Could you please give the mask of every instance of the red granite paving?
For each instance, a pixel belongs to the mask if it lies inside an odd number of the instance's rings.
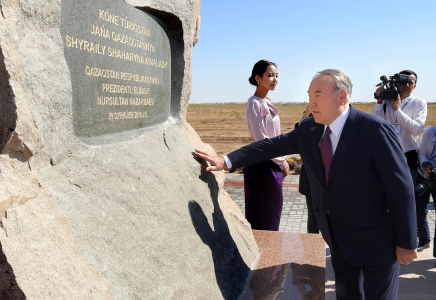
[[[242,182],[226,182],[225,181],[224,186],[242,186],[245,184]]]
[[[224,186],[242,186],[245,184],[242,182],[226,182],[225,181]],[[284,187],[298,188],[299,186],[299,184],[289,184],[285,183],[281,186]]]

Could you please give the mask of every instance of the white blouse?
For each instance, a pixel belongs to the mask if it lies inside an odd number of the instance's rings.
[[[276,137],[281,134],[280,119],[278,115],[279,109],[273,105],[271,103],[270,99],[264,100],[256,96],[251,96],[247,102],[246,117],[246,121],[249,133],[254,142],[268,138]],[[279,166],[281,170],[285,169],[288,164],[286,161],[287,156],[280,156],[271,160]]]

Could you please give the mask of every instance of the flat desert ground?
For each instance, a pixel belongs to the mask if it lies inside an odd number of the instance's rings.
[[[214,148],[218,155],[224,155],[243,146],[252,142],[251,136],[249,136],[245,120],[246,103],[239,103],[235,104],[190,104],[187,113],[187,120],[196,131],[204,142],[209,144]],[[281,126],[282,134],[294,129],[295,123],[299,122],[308,103],[274,103],[280,111]],[[428,103],[428,113],[425,128],[429,126],[436,126],[436,103]],[[375,103],[351,103],[354,107],[362,111],[369,113],[373,110]]]

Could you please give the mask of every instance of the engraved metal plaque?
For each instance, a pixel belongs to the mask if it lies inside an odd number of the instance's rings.
[[[165,25],[157,18],[130,5],[121,0],[62,0],[61,31],[64,47],[64,53],[71,75],[73,94],[73,124],[76,135],[80,137],[92,137],[155,125],[165,122],[170,115],[171,95],[171,60],[170,43]]]

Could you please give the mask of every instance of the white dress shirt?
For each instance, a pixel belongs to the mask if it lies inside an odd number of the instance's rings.
[[[403,99],[399,109],[398,108],[395,112],[390,101],[385,101],[381,104],[376,104],[376,105],[371,114],[378,116],[391,124],[399,124],[401,129],[398,136],[400,144],[404,152],[418,149],[418,137],[424,129],[424,126],[427,114],[427,105],[425,100],[415,97],[412,95],[404,99]],[[386,105],[386,114],[383,110],[383,105]]]
[[[254,142],[267,138],[271,138],[281,134],[280,119],[278,115],[279,111],[278,108],[271,104],[270,99],[265,100],[254,95],[248,99],[246,113],[246,120],[248,131]],[[286,161],[286,156],[270,159],[279,166],[282,171],[289,165]],[[233,167],[227,156],[224,156],[225,161],[228,168]]]
[[[422,168],[422,163],[426,161],[430,162],[434,166],[436,166],[436,126],[431,126],[426,128],[423,134],[419,143],[418,153],[418,157],[419,163],[418,170],[419,174],[425,178],[427,178],[424,173],[424,171]]]
[[[279,114],[279,109],[271,104],[271,100],[269,98],[265,100],[254,95],[248,99],[246,111],[246,122],[248,131],[254,142],[268,138],[276,137],[281,134],[281,130]],[[289,165],[286,161],[287,156],[280,156],[271,160],[278,165],[282,171],[284,169]]]
[[[330,129],[332,132],[330,135],[331,142],[332,146],[332,156],[333,156],[337,147],[343,128],[348,117],[350,110],[348,105],[347,107],[342,114],[329,125]],[[228,168],[231,168],[232,165],[230,161],[227,156],[224,156],[225,161]],[[318,144],[319,147],[321,141],[324,136],[324,134],[323,134]],[[324,132],[325,132],[327,125],[325,125],[324,130]]]
[[[350,110],[348,105],[345,111],[334,121],[329,125],[328,125],[331,131],[330,137],[332,146],[332,157],[333,157],[339,141],[343,128],[348,117]],[[318,144],[319,148],[322,139],[325,135],[323,134]],[[324,134],[327,126],[327,125],[325,125],[324,129]]]

